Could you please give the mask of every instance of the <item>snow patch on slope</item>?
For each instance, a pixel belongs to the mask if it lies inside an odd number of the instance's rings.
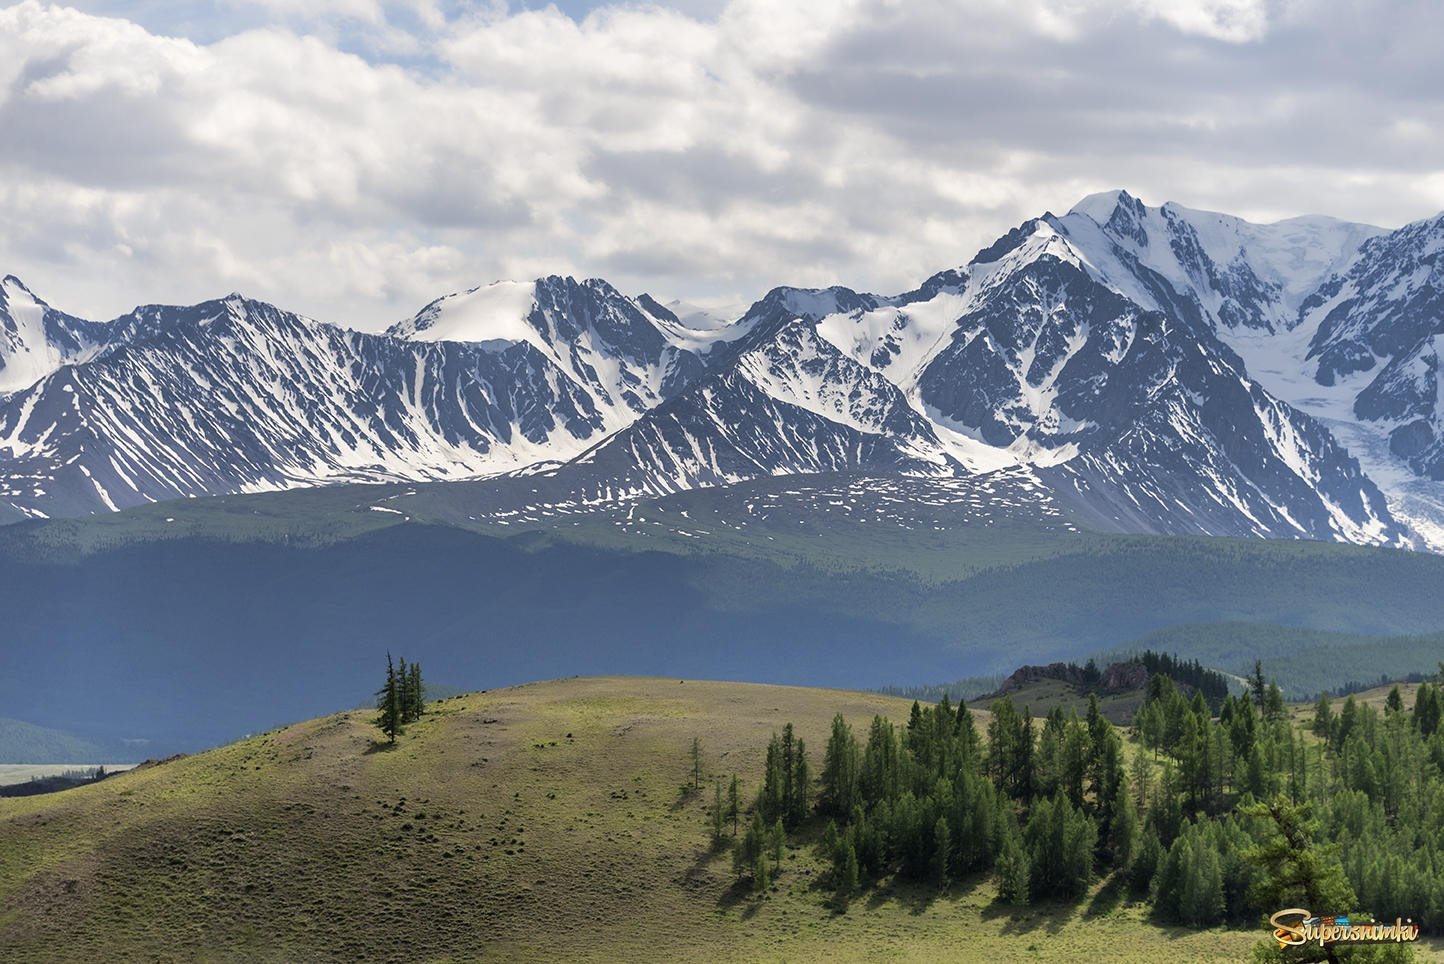
[[[501,281],[437,299],[408,324],[409,330],[396,332],[415,341],[454,341],[486,344],[500,342],[507,344],[522,342],[530,343],[545,353],[550,353],[550,348],[527,320],[536,303],[536,282]]]

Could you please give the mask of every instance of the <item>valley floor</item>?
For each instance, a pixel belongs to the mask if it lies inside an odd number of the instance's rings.
[[[814,883],[823,868],[808,847],[790,850],[779,882],[760,900],[733,888],[729,858],[709,849],[706,816],[713,780],[742,776],[744,800],[754,793],[767,737],[792,720],[818,768],[831,715],[841,710],[859,728],[878,712],[905,721],[909,702],[873,694],[670,679],[595,678],[556,680],[440,701],[391,748],[380,746],[368,711],[352,711],[280,729],[210,752],[122,774],[95,785],[42,798],[0,800],[0,959],[34,961],[115,958],[246,960],[744,960],[1239,961],[1264,931],[1170,929],[1155,926],[1110,887],[1099,887],[1077,905],[1011,908],[997,903],[986,880],[949,892],[906,886],[865,895],[838,914]],[[702,740],[705,793],[684,793],[692,737]]]
[[[117,773],[132,769],[136,764],[0,764],[0,786],[8,786],[25,782],[37,778],[64,775],[70,773],[91,771],[98,767],[103,767],[109,773]]]

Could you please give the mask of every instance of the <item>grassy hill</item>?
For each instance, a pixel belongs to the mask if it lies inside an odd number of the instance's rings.
[[[109,758],[105,755],[112,751],[98,743],[64,731],[35,726],[22,721],[0,718],[0,763],[29,764],[56,763],[96,763]]]
[[[1027,708],[1034,716],[1044,717],[1055,707],[1060,707],[1065,715],[1076,713],[1081,719],[1087,715],[1089,704],[1089,689],[1083,685],[1059,679],[1038,679],[1018,687],[1007,694],[1020,709]],[[1103,716],[1116,725],[1129,725],[1146,695],[1146,688],[1141,687],[1115,693],[1108,693],[1098,696],[1099,709]],[[987,706],[994,695],[990,694],[977,700],[979,706]]]
[[[875,712],[904,720],[910,703],[874,694],[673,679],[562,679],[441,701],[391,749],[379,748],[365,711],[341,713],[265,733],[219,749],[114,777],[100,784],[44,798],[0,801],[0,959],[36,961],[135,957],[231,960],[655,960],[700,959],[947,960],[965,950],[971,960],[1237,961],[1263,932],[1156,928],[1115,893],[1098,889],[1078,904],[1009,908],[995,902],[991,884],[981,880],[950,890],[893,884],[837,915],[813,884],[822,869],[807,846],[789,851],[780,880],[758,900],[733,888],[727,857],[710,850],[702,799],[683,793],[691,738],[701,737],[708,780],[737,772],[753,783],[769,733],[792,720],[818,765],[831,716],[841,710],[860,728]]]

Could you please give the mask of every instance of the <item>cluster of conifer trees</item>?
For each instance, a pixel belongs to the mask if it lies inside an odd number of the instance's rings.
[[[376,692],[378,715],[374,722],[392,744],[403,731],[405,725],[420,720],[425,708],[424,695],[425,691],[419,661],[408,664],[404,658],[399,659],[399,669],[394,663],[388,651],[386,683]]]
[[[1085,719],[1054,709],[1040,723],[1006,697],[993,704],[983,741],[967,705],[914,706],[905,727],[875,716],[862,743],[841,714],[834,718],[814,802],[809,799],[806,752],[788,726],[769,748],[763,784],[735,866],[740,880],[765,888],[781,858],[787,832],[814,821],[822,823],[821,848],[831,867],[828,883],[843,898],[890,875],[941,883],[989,871],[1004,901],[1080,897],[1100,875],[1109,875],[1166,921],[1202,926],[1223,922],[1252,923],[1283,907],[1306,906],[1316,913],[1412,919],[1437,926],[1444,913],[1444,687],[1425,683],[1408,710],[1396,687],[1381,712],[1350,696],[1338,711],[1322,696],[1311,720],[1295,725],[1279,688],[1256,674],[1248,693],[1224,696],[1215,715],[1198,689],[1189,696],[1166,675],[1154,675],[1132,726],[1131,751],[1092,698]],[[1408,959],[1407,949],[1369,950],[1369,959]]]
[[[734,851],[734,869],[738,876],[749,880],[757,887],[763,887],[774,877],[782,859],[786,831],[800,826],[810,815],[809,799],[811,778],[805,742],[795,738],[792,723],[787,723],[780,735],[774,734],[767,748],[762,785],[747,830]],[[735,835],[740,806],[738,778],[734,775],[729,786],[725,812],[719,783],[714,793],[713,842],[723,842],[723,825],[730,818]]]

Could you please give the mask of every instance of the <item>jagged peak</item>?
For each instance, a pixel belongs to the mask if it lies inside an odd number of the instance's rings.
[[[1079,214],[1090,218],[1100,225],[1107,224],[1120,207],[1131,212],[1136,216],[1141,215],[1145,208],[1142,202],[1124,189],[1119,188],[1090,194],[1079,201],[1070,209],[1069,214]]]
[[[490,292],[500,294],[504,292],[520,293],[524,291],[530,292],[534,299],[536,293],[546,291],[552,292],[578,288],[588,290],[604,298],[626,298],[615,286],[604,278],[594,277],[579,280],[574,275],[550,274],[530,280],[498,279],[437,297],[423,307],[422,311],[444,303],[469,296]]]
[[[792,286],[779,286],[772,289],[746,313],[752,316],[760,306],[777,306],[794,315],[816,320],[829,314],[855,310],[860,307],[874,307],[877,300],[874,296],[861,293],[845,287],[835,286],[813,288]]]
[[[1031,219],[1011,230],[988,247],[978,252],[970,264],[970,268],[998,264],[1015,252],[1029,247],[1027,260],[1034,260],[1045,255],[1051,255],[1065,261],[1077,262],[1081,260],[1062,230],[1056,217],[1050,213],[1045,213],[1042,217]]]
[[[1434,215],[1407,223],[1396,232],[1391,232],[1402,236],[1415,236],[1428,233],[1436,229],[1444,232],[1444,210]]]
[[[538,288],[551,288],[584,287],[590,286],[592,282],[600,279],[590,279],[580,282],[572,275],[549,274],[536,278],[532,283]]]
[[[677,314],[661,303],[649,293],[644,292],[635,299],[643,309],[654,317],[681,326],[681,321]]]
[[[960,291],[968,284],[969,274],[965,266],[958,266],[939,271],[924,280],[917,288],[898,296],[895,300],[901,304],[933,296],[942,291]]]
[[[598,277],[590,277],[580,280],[572,275],[561,275],[553,274],[537,278],[533,283],[538,290],[565,290],[575,288],[584,289],[604,298],[622,298],[626,297],[606,279]]]
[[[0,299],[5,299],[8,292],[18,292],[43,307],[49,309],[50,305],[33,292],[19,277],[13,274],[7,274],[0,281]]]

